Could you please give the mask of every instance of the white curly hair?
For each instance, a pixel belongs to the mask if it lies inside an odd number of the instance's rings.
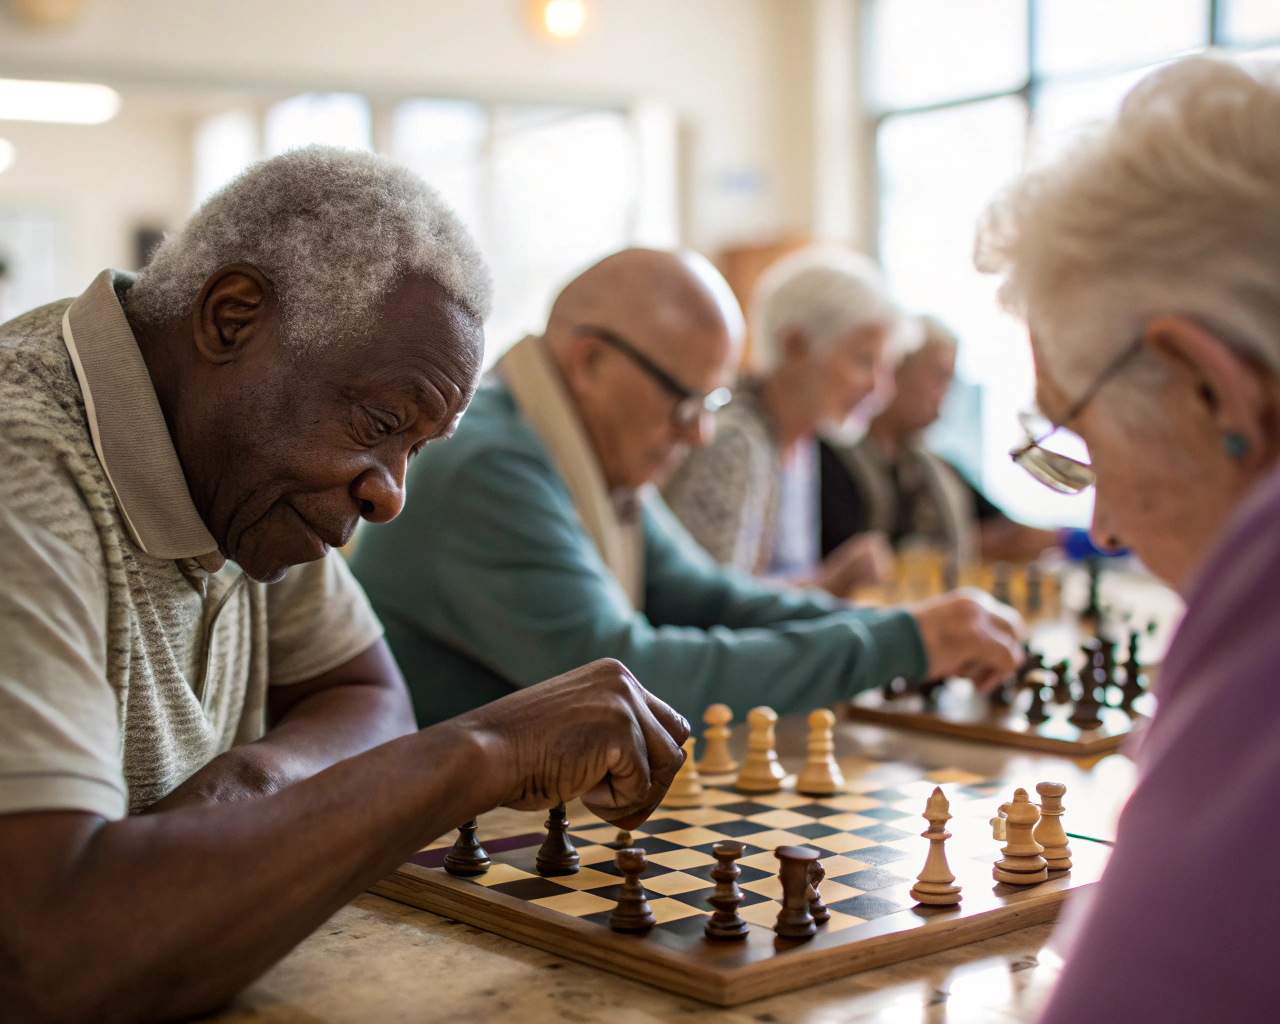
[[[817,350],[861,327],[884,326],[890,330],[889,351],[896,354],[918,346],[920,328],[904,315],[892,299],[880,268],[869,258],[854,251],[830,245],[816,245],[786,255],[769,266],[760,277],[753,294],[752,307],[753,361],[761,372],[771,371],[780,364],[786,332],[799,329]]]
[[[1280,63],[1243,63],[1219,57],[1194,57],[1175,62],[1146,77],[1127,96],[1116,119],[1084,136],[1058,161],[1020,177],[985,213],[979,228],[975,256],[979,269],[1004,275],[999,297],[1008,310],[1028,320],[1039,360],[1047,360],[1060,386],[1079,391],[1156,316],[1170,314],[1191,318],[1240,351],[1280,370]]]
[[[491,309],[492,287],[488,268],[463,224],[434,188],[403,166],[373,154],[333,147],[307,146],[255,164],[207,200],[177,232],[166,237],[127,294],[126,310],[142,323],[160,323],[188,313],[207,278],[220,267],[241,261],[257,268],[273,283],[281,303],[282,340],[300,352],[364,335],[372,325],[383,299],[407,273],[420,273],[433,279],[469,314],[482,323]]]

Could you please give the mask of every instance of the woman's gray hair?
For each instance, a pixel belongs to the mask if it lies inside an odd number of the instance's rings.
[[[1079,140],[1064,157],[1019,179],[986,211],[977,236],[976,261],[980,269],[1004,274],[1000,297],[1006,308],[1028,321],[1040,357],[1052,364],[1059,384],[1077,392],[1157,315],[1184,315],[1273,368],[1280,368],[1280,64],[1247,64],[1212,56],[1178,61],[1146,77],[1127,96],[1116,120]]]
[[[383,299],[406,274],[417,273],[432,278],[471,316],[482,322],[491,310],[492,285],[486,264],[463,224],[438,193],[413,172],[385,158],[363,152],[310,145],[255,164],[207,200],[176,233],[167,236],[126,296],[127,313],[144,323],[158,323],[189,314],[201,288],[216,270],[231,263],[247,263],[259,269],[273,284],[280,300],[283,341],[299,351],[365,335],[375,320]]]
[[[754,290],[752,326],[753,363],[763,372],[771,371],[781,363],[783,342],[788,331],[800,330],[816,348],[860,328],[883,325],[890,330],[890,348],[910,348],[918,338],[889,294],[882,272],[871,259],[850,250],[828,246],[812,246],[788,255],[773,263],[761,276]]]

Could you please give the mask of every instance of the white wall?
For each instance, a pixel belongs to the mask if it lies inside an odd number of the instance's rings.
[[[812,50],[810,0],[596,0],[587,33],[577,46],[559,47],[540,42],[525,26],[522,0],[220,0],[219,4],[154,0],[88,0],[86,16],[72,29],[56,33],[32,32],[0,21],[0,63],[6,75],[64,77],[106,81],[125,91],[125,109],[116,123],[94,129],[0,125],[19,147],[20,163],[0,179],[0,200],[42,193],[67,205],[84,228],[73,263],[80,278],[85,267],[123,259],[119,224],[146,211],[174,215],[182,210],[191,185],[187,160],[189,123],[134,98],[135,89],[175,88],[195,97],[211,89],[247,87],[257,94],[281,95],[307,88],[348,88],[385,98],[415,94],[629,106],[648,97],[673,103],[685,130],[683,240],[709,252],[734,242],[809,230],[813,223],[810,112],[795,108],[808,102]],[[24,181],[22,164],[92,151],[100,186],[71,188],[60,172],[45,181]],[[92,211],[114,204],[115,212],[98,216]]]

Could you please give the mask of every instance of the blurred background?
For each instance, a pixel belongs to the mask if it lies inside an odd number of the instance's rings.
[[[1087,523],[1088,499],[1058,497],[1027,478],[1006,456],[1019,435],[1014,413],[1031,398],[1031,365],[1024,329],[997,311],[993,282],[972,270],[973,228],[982,207],[1019,169],[1060,151],[1083,126],[1114,111],[1127,88],[1159,62],[1207,48],[1280,56],[1280,0],[361,0],[221,0],[217,4],[145,0],[5,0],[0,18],[0,309],[3,318],[83,289],[102,267],[138,268],[161,236],[249,162],[311,141],[376,150],[414,167],[449,198],[475,233],[493,268],[498,302],[487,330],[489,361],[542,322],[557,286],[593,260],[624,245],[692,246],[714,259],[744,302],[759,271],[775,257],[815,239],[847,243],[878,257],[907,308],[937,314],[961,335],[959,373],[931,442],[1011,515],[1031,523]]]

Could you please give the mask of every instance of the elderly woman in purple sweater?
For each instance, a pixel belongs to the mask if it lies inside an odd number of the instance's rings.
[[[1065,969],[1041,1022],[1262,1020],[1280,1017],[1274,972],[1280,960],[1277,883],[1280,859],[1280,325],[1280,67],[1197,57],[1173,64],[1148,77],[1128,97],[1117,120],[1051,165],[1026,175],[990,209],[979,234],[978,264],[1003,275],[1002,301],[1030,325],[1042,426],[1028,421],[1028,442],[1014,457],[1043,482],[1065,492],[1097,488],[1093,531],[1096,542],[1130,548],[1186,598],[1187,612],[1167,655],[1158,689],[1159,709],[1135,753],[1140,781],[1121,818],[1114,858],[1070,938]],[[1075,431],[1089,446],[1089,466],[1055,455],[1052,433]]]

